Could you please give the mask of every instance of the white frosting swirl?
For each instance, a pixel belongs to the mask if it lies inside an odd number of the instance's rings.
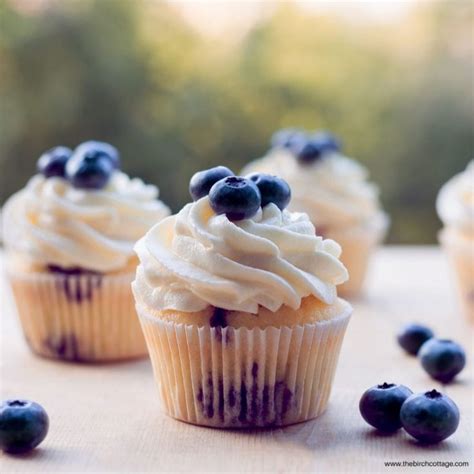
[[[126,174],[116,171],[104,189],[95,191],[76,189],[67,181],[61,178],[46,178],[40,174],[32,177],[25,188],[12,196],[5,205],[3,215],[3,229],[6,248],[28,256],[34,261],[44,265],[52,264],[64,267],[79,267],[101,272],[120,270],[134,257],[133,247],[137,240],[145,234],[153,224],[169,214],[169,209],[158,199],[158,189],[154,186],[145,184],[139,179],[130,179]]]
[[[468,165],[466,170],[456,175],[443,185],[437,197],[436,206],[438,214],[440,218],[446,226],[453,226],[469,232],[474,232],[474,159]]]
[[[292,199],[289,206],[290,210],[305,212],[317,227],[343,228],[352,225],[364,224],[373,218],[386,220],[380,209],[378,188],[373,184],[367,181],[368,173],[364,167],[355,161],[338,153],[330,153],[311,164],[301,166],[290,152],[280,149],[273,149],[265,156],[247,165],[241,173],[245,174],[256,172],[261,172],[280,176],[288,182],[292,190]]]
[[[212,210],[207,196],[194,203],[187,204],[177,215],[170,216],[153,227],[137,244],[135,248],[141,263],[138,268],[134,288],[137,298],[156,310],[170,309],[187,312],[201,311],[210,305],[230,310],[257,313],[259,305],[276,312],[283,304],[295,309],[300,307],[302,298],[311,295],[330,305],[337,299],[336,285],[348,280],[347,271],[338,258],[342,250],[336,242],[316,236],[314,227],[305,214],[281,211],[273,204],[268,205],[251,219],[232,222],[224,215],[216,215]]]

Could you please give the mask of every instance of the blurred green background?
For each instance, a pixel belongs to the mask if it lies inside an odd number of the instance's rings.
[[[34,172],[36,159],[42,151],[56,144],[72,146],[91,138],[109,141],[120,149],[125,171],[160,186],[162,199],[176,211],[188,200],[187,187],[191,173],[222,162],[237,171],[248,161],[264,153],[273,130],[291,125],[332,130],[343,138],[346,153],[368,166],[373,180],[380,185],[383,204],[392,217],[391,243],[433,243],[439,226],[433,204],[440,185],[463,168],[474,155],[473,52],[473,3],[469,1],[408,2],[401,12],[386,10],[382,18],[374,18],[363,4],[333,2],[332,8],[321,9],[301,2],[256,2],[250,14],[248,2],[214,5],[212,10],[191,2],[168,3],[149,0],[0,0],[0,203],[23,185]]]

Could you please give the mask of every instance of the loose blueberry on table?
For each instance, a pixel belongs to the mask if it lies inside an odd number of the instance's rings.
[[[250,180],[242,177],[230,176],[219,181],[212,186],[209,193],[209,198],[210,204],[215,213],[219,215],[224,213],[231,221],[236,221],[249,218],[255,215],[261,205],[261,197],[260,192],[256,184]]]
[[[98,190],[105,187],[114,171],[119,163],[117,150],[109,144],[98,142],[87,142],[78,146],[69,160],[66,165],[66,176],[75,188]]]
[[[261,205],[263,209],[268,203],[273,203],[281,210],[285,209],[289,203],[291,198],[291,190],[287,182],[280,178],[279,177],[260,173],[254,173],[247,176],[247,178],[254,182],[257,186],[261,195]]]
[[[428,340],[434,337],[433,331],[429,328],[425,326],[418,324],[409,324],[404,326],[398,335],[397,338],[399,344],[404,350],[410,354],[415,355],[417,354],[421,346]]]
[[[456,430],[459,424],[460,416],[458,406],[448,397],[435,390],[424,393],[411,395],[403,404],[400,413],[401,422],[405,430],[412,436],[423,443],[437,443],[451,436]]]
[[[422,366],[431,377],[443,383],[448,383],[452,381],[457,374],[461,372],[465,365],[466,361],[466,357],[464,349],[456,342],[449,340],[432,338],[423,344],[418,353]]]
[[[229,168],[222,166],[218,166],[213,168],[195,173],[190,180],[189,191],[193,201],[195,201],[209,194],[211,188],[216,182],[229,176],[234,176],[234,173]]]
[[[72,154],[72,149],[62,146],[57,146],[48,150],[39,157],[37,164],[37,168],[38,172],[47,178],[56,177],[65,177],[65,170],[66,164]]]
[[[3,451],[14,454],[24,453],[33,449],[43,441],[48,433],[49,423],[48,415],[42,406],[32,401],[17,399],[3,401],[0,406],[0,447]]]
[[[359,405],[360,413],[366,422],[378,430],[384,432],[393,432],[401,428],[400,411],[402,405],[405,401],[413,392],[405,386],[391,383],[384,383],[370,388],[362,395]]]

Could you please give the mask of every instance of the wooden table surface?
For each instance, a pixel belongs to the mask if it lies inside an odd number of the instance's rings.
[[[196,427],[173,420],[162,414],[149,361],[93,366],[59,363],[37,358],[30,353],[22,337],[11,303],[11,295],[2,279],[0,283],[1,340],[1,398],[22,397],[38,401],[48,410],[51,422],[49,435],[39,449],[23,457],[0,455],[1,473],[21,472],[262,472],[471,472],[473,464],[473,328],[461,317],[447,263],[438,247],[386,247],[375,257],[365,296],[354,303],[354,312],[344,343],[328,410],[319,419],[282,429],[254,431],[227,431]],[[393,436],[380,436],[362,421],[358,409],[359,399],[365,388],[384,381],[402,383],[416,392],[437,388],[449,394],[460,407],[461,421],[458,431],[448,440],[436,446],[421,447],[402,431]],[[456,383],[443,388],[427,376],[416,359],[405,355],[395,343],[395,334],[403,322],[425,322],[441,336],[452,338],[462,343],[468,352],[468,365]],[[470,467],[386,467],[384,462],[469,462]]]

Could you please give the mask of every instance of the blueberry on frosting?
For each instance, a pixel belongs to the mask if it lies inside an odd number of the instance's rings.
[[[286,128],[278,131],[273,134],[271,138],[270,143],[273,148],[278,147],[291,149],[295,148],[300,144],[305,141],[307,137],[305,132],[299,129],[293,128]]]
[[[191,178],[189,186],[189,191],[193,201],[195,201],[209,194],[210,189],[216,182],[229,176],[234,176],[234,173],[229,168],[222,166],[218,166],[210,169],[197,172]]]
[[[261,206],[261,197],[260,192],[256,184],[252,181],[242,177],[231,176],[223,179],[214,184],[210,190],[209,195],[209,201],[212,208],[216,214],[224,214],[232,221],[236,221],[253,217]]]
[[[342,145],[340,139],[334,135],[329,132],[325,131],[319,131],[312,135],[312,140],[318,143],[323,153],[328,152],[336,152],[341,150]]]
[[[281,210],[285,209],[289,204],[291,197],[291,190],[287,182],[281,178],[267,174],[259,173],[254,173],[246,177],[257,185],[261,195],[261,205],[263,209],[268,203],[273,203]]]
[[[120,156],[118,151],[115,147],[108,143],[94,140],[90,140],[82,143],[75,149],[74,154],[81,154],[85,156],[88,155],[88,156],[93,155],[102,157],[110,160],[115,170],[116,169],[120,169]]]
[[[50,149],[43,153],[38,160],[37,167],[38,172],[45,176],[46,178],[55,177],[65,177],[65,166],[72,154],[72,150],[67,147],[61,146],[57,146]]]
[[[102,189],[106,186],[118,163],[118,156],[108,152],[115,149],[111,145],[99,143],[99,146],[95,147],[89,144],[99,142],[85,142],[89,145],[83,144],[76,148],[72,156],[66,165],[66,177],[74,187],[82,189],[97,190]],[[109,151],[104,145],[110,147]]]

